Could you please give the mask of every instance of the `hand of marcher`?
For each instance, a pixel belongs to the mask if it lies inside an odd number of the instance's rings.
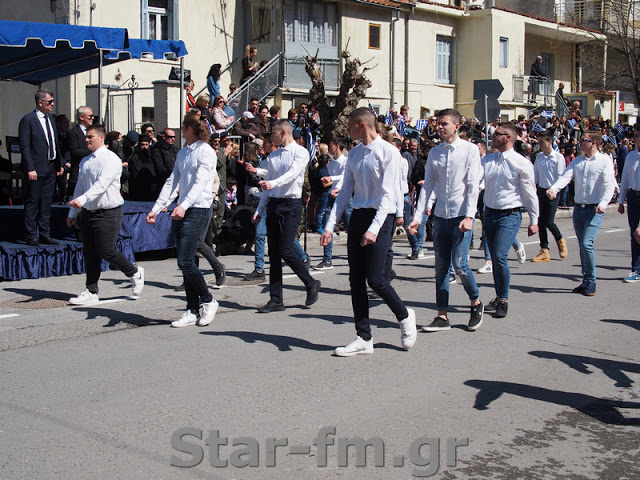
[[[363,235],[360,246],[361,245],[363,247],[369,245],[371,245],[375,243],[377,239],[377,235],[374,234],[368,231]]]
[[[81,208],[82,206],[78,199],[71,199],[73,200],[69,201],[69,206],[75,208]]]
[[[151,225],[155,224],[157,215],[154,211],[152,211],[148,213],[146,217],[146,222]]]
[[[532,236],[538,233],[539,229],[538,225],[537,224],[535,225],[530,225],[528,228],[528,236]]]
[[[183,219],[185,214],[185,210],[184,208],[180,206],[176,206],[172,212],[171,215],[172,219],[177,220],[181,220]]]
[[[328,230],[325,229],[320,238],[320,245],[324,247],[330,243],[332,238],[332,233]]]

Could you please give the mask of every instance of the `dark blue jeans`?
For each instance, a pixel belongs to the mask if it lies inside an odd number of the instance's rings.
[[[546,195],[546,189],[538,186],[537,191],[539,207],[539,218],[538,223],[539,229],[540,247],[548,249],[549,247],[547,229],[551,232],[556,242],[563,238],[561,233],[554,221],[555,216],[559,201],[558,195],[554,200],[550,200]]]
[[[208,227],[211,216],[211,208],[188,208],[182,220],[172,220],[172,231],[175,238],[178,266],[182,272],[187,300],[187,309],[194,312],[198,310],[201,303],[211,302],[213,298],[209,290],[202,274],[195,262],[195,254],[201,239]]]
[[[640,245],[636,240],[633,234],[640,221],[640,193],[633,190],[629,189],[627,193],[627,212],[631,235],[631,267],[633,272],[640,273]]]
[[[485,209],[483,225],[485,230],[486,238],[485,240],[488,244],[493,266],[493,273],[496,295],[499,300],[507,300],[509,295],[510,277],[510,272],[508,262],[508,258],[509,250],[513,243],[521,224],[521,213],[518,209],[514,211],[510,210],[502,211],[486,208]]]
[[[438,310],[447,310],[449,303],[449,272],[451,264],[460,278],[466,292],[472,302],[479,298],[479,291],[473,273],[468,264],[467,260],[471,240],[472,230],[464,233],[459,230],[459,226],[464,217],[459,217],[447,219],[436,216],[434,221],[433,238],[435,253],[435,268],[436,302]]]

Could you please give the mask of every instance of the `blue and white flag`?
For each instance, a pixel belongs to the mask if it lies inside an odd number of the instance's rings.
[[[607,136],[606,134],[603,138],[604,142],[607,143],[607,142],[611,144],[616,148],[618,147],[618,142],[617,144],[616,136],[612,135]]]
[[[428,119],[419,119],[421,120],[417,120],[415,128],[417,129],[415,130],[421,131],[428,126]]]
[[[618,138],[621,139],[623,138],[624,132],[624,128],[621,122],[622,121],[619,121],[614,125],[613,130]]]
[[[398,120],[397,127],[398,133],[400,136],[404,136],[405,130],[405,125],[404,121],[400,118]]]
[[[312,132],[308,128],[307,133],[307,138],[306,136],[307,144],[307,149],[310,155],[310,159],[312,162],[315,158],[316,154],[316,148],[315,143]]]
[[[377,117],[378,115],[374,108],[368,99],[368,105],[373,114]]]
[[[537,133],[544,132],[547,130],[539,124],[536,120],[533,120],[531,127],[531,131]]]
[[[551,110],[545,110],[540,112],[540,115],[546,118],[551,119],[553,116],[553,111]]]
[[[393,117],[390,109],[388,109],[388,111],[385,117],[385,124],[388,125],[393,125]]]
[[[554,136],[552,144],[553,148],[553,150],[559,152],[558,138]]]

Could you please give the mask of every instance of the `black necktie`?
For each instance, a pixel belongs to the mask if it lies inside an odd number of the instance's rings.
[[[48,115],[45,115],[46,130],[49,146],[49,158],[47,159],[51,160],[55,159],[55,154],[54,141],[51,134],[51,126],[50,121]]]

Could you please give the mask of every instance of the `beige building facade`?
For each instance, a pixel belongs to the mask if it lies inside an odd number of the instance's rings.
[[[560,82],[566,83],[565,94],[574,92],[577,65],[576,46],[593,38],[592,32],[496,8],[471,10],[427,1],[411,2],[387,0],[324,2],[303,0],[267,1],[238,0],[225,3],[188,0],[112,0],[108,2],[77,0],[51,2],[52,9],[34,0],[0,3],[0,19],[128,28],[129,37],[183,40],[189,53],[183,60],[196,84],[196,92],[205,87],[206,75],[211,64],[220,63],[225,70],[220,81],[222,94],[227,96],[229,83],[239,81],[244,46],[250,43],[258,47],[258,60],[268,60],[283,51],[283,68],[280,86],[268,102],[281,104],[284,117],[288,109],[305,100],[310,84],[301,58],[307,53],[318,53],[323,62],[328,95],[336,95],[342,66],[340,52],[345,49],[371,67],[367,74],[373,84],[367,93],[370,103],[384,114],[390,106],[409,105],[413,119],[423,118],[444,108],[455,107],[468,117],[474,113],[473,80],[499,79],[505,89],[499,99],[504,118],[513,118],[534,108],[522,98],[530,67],[537,55],[543,55],[555,90]],[[155,111],[154,82],[168,79],[171,68],[180,65],[177,60],[142,59],[125,61],[103,68],[103,84],[126,89],[127,83],[134,76],[139,87],[133,91],[133,126],[166,117]],[[43,84],[56,94],[57,112],[72,116],[77,107],[88,103],[97,112],[97,89],[86,89],[99,80],[97,70]],[[0,135],[16,135],[19,118],[34,107],[33,96],[36,86],[2,81],[0,123]],[[168,126],[178,127],[179,115],[171,114]],[[104,109],[110,107],[103,90]],[[167,126],[156,122],[157,130]]]

